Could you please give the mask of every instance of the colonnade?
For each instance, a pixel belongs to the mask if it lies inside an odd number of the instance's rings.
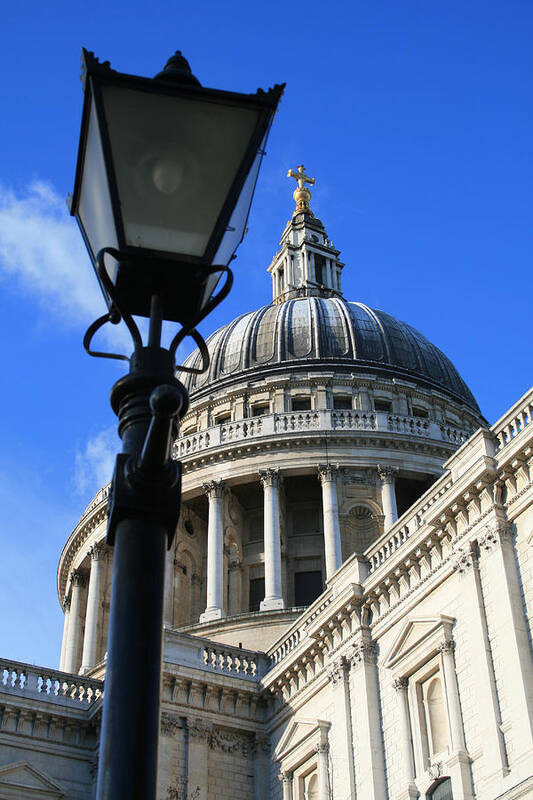
[[[78,671],[85,672],[94,667],[98,659],[98,639],[102,614],[102,598],[104,578],[104,567],[107,551],[103,543],[96,543],[89,549],[90,569],[88,573],[79,569],[70,572],[70,595],[64,599],[64,625],[60,669],[66,672]],[[281,516],[280,495],[283,480],[278,469],[269,468],[259,471],[259,480],[263,488],[264,504],[264,561],[265,595],[260,604],[260,611],[284,610],[286,604],[282,588],[282,568],[280,520]],[[224,599],[224,484],[223,480],[213,480],[202,485],[209,502],[208,520],[206,609],[200,616],[200,623],[223,618],[226,614]],[[322,490],[322,500],[326,580],[331,578],[343,562],[337,490],[338,465],[326,464],[318,466],[317,474]],[[379,465],[378,471],[381,487],[381,497],[386,531],[398,517],[394,486],[395,472],[393,468]],[[85,610],[83,609],[85,589],[87,589]],[[84,626],[82,610],[86,613]]]
[[[268,468],[259,471],[259,479],[263,488],[264,504],[264,561],[265,595],[259,606],[261,611],[281,610],[286,607],[282,591],[281,545],[280,524],[280,491],[282,480],[279,469]],[[225,614],[223,599],[224,538],[223,500],[224,481],[218,480],[202,484],[209,501],[207,573],[207,605],[204,613],[200,615],[200,623],[223,618]],[[326,581],[331,578],[343,562],[337,490],[338,465],[327,464],[318,466],[318,476],[322,489],[322,498]],[[378,466],[378,474],[381,485],[381,497],[386,530],[395,522],[398,516],[394,484],[396,470],[391,467]]]

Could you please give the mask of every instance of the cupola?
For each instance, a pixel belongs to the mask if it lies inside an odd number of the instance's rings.
[[[281,248],[276,254],[268,270],[272,276],[273,288],[273,302],[278,304],[292,298],[309,296],[330,297],[342,297],[341,280],[341,272],[344,265],[339,259],[340,252],[328,238],[324,225],[313,213],[310,206],[311,193],[307,185],[315,185],[315,179],[308,176],[302,163],[295,170],[289,169],[287,176],[297,181],[297,187],[293,194],[296,206],[291,219],[287,222],[280,241]]]

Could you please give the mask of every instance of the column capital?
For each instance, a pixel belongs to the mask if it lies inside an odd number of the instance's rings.
[[[456,645],[454,640],[446,640],[439,644],[437,649],[444,654],[449,653],[453,653],[455,649]]]
[[[197,718],[193,720],[188,720],[187,729],[190,737],[208,742],[210,738],[211,734],[212,725],[201,718]]]
[[[70,580],[72,585],[81,587],[85,586],[87,581],[87,577],[85,573],[78,569],[73,569],[70,573]]]
[[[408,688],[408,683],[409,683],[407,678],[396,678],[392,683],[393,687],[397,693],[407,692]]]
[[[344,658],[340,658],[332,663],[327,670],[327,675],[334,687],[340,683],[344,680]]]
[[[69,611],[70,609],[71,604],[71,600],[70,596],[65,595],[63,599],[63,604],[62,604],[64,612]]]
[[[376,664],[376,652],[374,643],[369,641],[361,641],[355,644],[354,644],[348,656],[349,663],[351,668],[357,668],[364,664]]]
[[[340,468],[338,464],[319,464],[317,468],[318,478],[321,484],[328,482],[335,481],[339,472]]]
[[[293,777],[292,773],[288,772],[283,772],[283,771],[278,774],[278,778],[281,783],[286,784],[292,784],[293,778]]]
[[[329,743],[327,742],[320,742],[315,745],[314,750],[317,754],[324,753],[328,753],[330,748],[329,747]]]
[[[385,465],[377,464],[377,473],[380,480],[382,484],[392,484],[399,470],[395,467],[389,465]]]
[[[100,561],[105,559],[107,552],[104,542],[98,542],[91,546],[88,552],[90,556],[92,561]]]
[[[467,547],[458,551],[456,558],[453,564],[453,568],[459,575],[463,576],[470,572],[477,564],[477,557],[471,547]]]
[[[215,498],[219,499],[223,497],[224,484],[224,480],[212,480],[202,484],[202,489],[209,499],[213,499]]]
[[[505,521],[501,521],[493,525],[487,525],[482,535],[478,540],[480,549],[484,550],[488,552],[499,546],[512,543],[512,538],[514,534],[513,526]]]
[[[282,479],[280,473],[279,468],[268,468],[263,470],[259,470],[259,479],[263,487],[263,489],[268,486],[279,486]]]

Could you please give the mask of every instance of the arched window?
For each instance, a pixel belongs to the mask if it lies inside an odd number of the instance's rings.
[[[446,714],[441,681],[440,676],[437,675],[426,681],[423,687],[424,701],[424,710],[425,710],[430,752],[433,755],[441,752],[446,749],[448,742],[447,723]]]
[[[431,790],[427,793],[426,797],[430,800],[453,800],[452,787],[452,783],[450,778],[446,778],[438,784]]]
[[[318,800],[319,796],[318,777],[316,773],[312,774],[312,775],[305,779],[305,783],[304,796],[305,800]]]

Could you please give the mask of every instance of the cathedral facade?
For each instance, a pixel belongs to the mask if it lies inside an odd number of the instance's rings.
[[[234,320],[209,337],[210,370],[186,379],[191,402],[173,452],[183,465],[183,510],[166,568],[164,657],[158,781],[159,800],[453,800],[533,798],[533,389],[490,428],[470,391],[448,358],[416,330],[386,313],[343,299],[340,253],[309,206],[311,179],[298,167],[295,210],[268,271],[273,283],[273,302]],[[109,487],[102,488],[88,506],[60,555],[56,586],[65,617],[59,670],[0,660],[0,798],[94,798],[98,736],[104,680],[112,553],[105,543]],[[185,365],[198,367],[202,357],[195,351]]]

